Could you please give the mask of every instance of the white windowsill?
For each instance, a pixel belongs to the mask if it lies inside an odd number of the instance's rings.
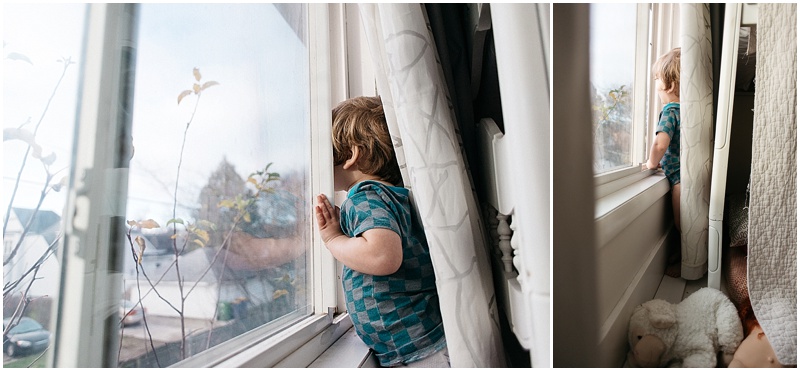
[[[618,190],[597,199],[595,206],[595,220],[598,248],[605,245],[652,205],[666,194],[670,189],[668,182],[662,171],[652,173],[642,172],[632,175],[634,181]],[[623,178],[616,181],[623,181]]]
[[[379,367],[376,358],[371,354],[370,350],[362,340],[357,335],[354,328],[351,328],[335,342],[313,362],[307,367],[312,368],[370,368]]]

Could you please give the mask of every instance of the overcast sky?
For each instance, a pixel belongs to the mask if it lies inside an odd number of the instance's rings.
[[[636,26],[636,4],[631,3],[625,4],[607,4],[591,4],[590,19],[590,36],[591,40],[590,61],[591,76],[592,82],[598,89],[605,90],[618,87],[623,84],[630,87],[634,77],[634,69]]]

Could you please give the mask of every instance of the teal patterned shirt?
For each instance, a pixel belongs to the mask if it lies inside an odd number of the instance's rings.
[[[680,183],[680,104],[674,102],[666,104],[663,108],[659,116],[659,121],[656,130],[656,136],[659,132],[663,132],[670,137],[669,145],[665,154],[660,163],[670,184],[673,185]]]
[[[389,186],[373,181],[364,181],[352,187],[341,207],[340,224],[344,233],[350,237],[355,237],[370,229],[379,228],[388,229],[398,233],[402,240],[403,260],[398,271],[388,276],[376,276],[362,273],[345,266],[343,270],[343,284],[348,311],[358,335],[376,354],[381,366],[390,366],[417,361],[435,353],[444,348],[446,344],[435,283],[435,277],[427,243],[421,223],[414,213],[406,188]]]

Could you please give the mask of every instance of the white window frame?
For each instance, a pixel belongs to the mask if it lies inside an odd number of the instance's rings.
[[[647,151],[646,147],[650,144],[648,136],[647,104],[648,90],[650,86],[649,69],[649,56],[651,52],[650,41],[650,18],[651,4],[637,4],[635,68],[634,73],[634,84],[632,92],[633,102],[633,122],[631,134],[631,157],[632,165],[618,169],[596,174],[594,178],[595,182],[595,199],[599,199],[618,191],[644,178],[653,172],[641,172],[641,164],[646,161]]]
[[[131,36],[137,20],[137,5],[92,3],[87,10],[84,63],[78,117],[79,130],[74,142],[75,154],[64,221],[66,233],[62,247],[63,267],[59,299],[54,306],[55,327],[52,357],[48,363],[53,367],[110,367],[116,353],[114,339],[118,337],[118,324],[111,322],[121,295],[118,291],[121,274],[108,271],[113,254],[100,237],[107,233],[113,217],[120,217],[123,213],[109,214],[108,210],[124,210],[124,200],[117,196],[127,194],[127,172],[114,166],[116,145],[103,138],[113,138],[130,123],[118,122],[122,81],[120,71],[126,67],[120,57],[120,50],[131,45]],[[308,270],[314,313],[308,316],[297,315],[279,323],[272,322],[174,365],[180,367],[268,367],[276,365],[304,368],[353,324],[337,303],[338,285],[335,260],[322,243],[313,218],[309,218],[309,229],[313,235]],[[333,196],[331,129],[331,101],[342,99],[341,92],[346,92],[346,79],[333,77],[346,76],[341,48],[346,46],[342,5],[308,4],[309,60],[311,95],[311,193]],[[98,176],[114,171],[118,177]],[[88,221],[100,220],[96,226]]]

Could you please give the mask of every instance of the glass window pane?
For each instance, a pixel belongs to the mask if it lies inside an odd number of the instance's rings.
[[[592,89],[594,153],[594,172],[600,173],[632,165],[631,142],[633,119],[633,108],[632,89],[634,80],[636,43],[636,4],[590,4],[590,76]]]
[[[119,367],[165,367],[291,313],[311,313],[307,268],[311,243],[310,198],[310,97],[305,5],[297,4],[141,4],[139,18],[132,136],[134,151],[130,164],[126,218],[129,232],[122,291],[128,305],[121,305]]]
[[[3,351],[14,355],[4,357],[4,367],[45,367],[48,357],[39,355],[48,347],[55,316],[51,312],[53,301],[57,300],[60,277],[60,257],[55,254],[62,236],[62,213],[65,205],[75,126],[77,94],[83,44],[86,4],[20,4],[8,3],[3,5],[3,121],[4,125],[3,158],[3,280],[4,284],[3,301],[4,329],[12,325],[10,341],[4,341]]]

